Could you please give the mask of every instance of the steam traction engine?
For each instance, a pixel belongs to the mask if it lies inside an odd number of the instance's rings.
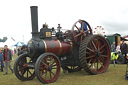
[[[73,24],[72,30],[68,30],[65,32],[64,33],[60,31],[56,32],[55,32],[54,28],[49,28],[45,25],[43,25],[43,29],[42,27],[39,33],[38,30],[38,24],[37,7],[35,6],[31,6],[31,10],[32,28],[32,39],[28,42],[27,47],[27,53],[21,54],[16,60],[14,64],[14,72],[17,78],[23,81],[31,80],[36,76],[40,82],[45,83],[50,83],[56,81],[59,76],[61,68],[61,66],[64,70],[68,70],[68,72],[73,72],[80,71],[82,68],[90,74],[97,74],[105,72],[109,65],[110,57],[110,48],[105,38],[99,35],[92,35],[92,30],[90,26],[87,21],[81,20],[81,21],[87,24],[87,30],[84,30],[83,25],[80,30],[79,28],[78,28],[80,24],[78,20],[74,25]]]

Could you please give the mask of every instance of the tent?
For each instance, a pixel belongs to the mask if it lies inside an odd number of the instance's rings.
[[[3,48],[4,47],[4,43],[2,42],[0,42],[0,48]]]
[[[25,46],[27,45],[21,42],[16,42],[18,43],[14,44],[14,46]]]
[[[13,49],[14,49],[14,44],[16,43],[11,37],[7,37],[9,38],[3,43],[3,48],[5,44],[6,45],[8,46],[8,48]]]

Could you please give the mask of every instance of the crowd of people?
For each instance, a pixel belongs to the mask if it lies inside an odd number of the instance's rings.
[[[118,53],[120,53],[124,56],[121,56],[126,58],[124,59],[126,59],[128,51],[128,45],[124,42],[126,41],[122,40],[121,44],[117,44],[117,46],[116,46],[114,41],[113,44],[111,46],[111,52]],[[126,61],[127,63],[127,60]]]
[[[9,68],[13,74],[13,69],[11,65],[13,53],[13,50],[9,49],[7,45],[5,45],[4,48],[0,48],[0,61],[1,69],[0,67],[1,72],[5,71],[4,75],[7,75],[8,73],[8,66]],[[18,48],[19,50],[14,49],[14,54],[18,54],[18,56],[23,53],[27,51],[25,49],[27,48],[24,46],[23,45],[21,49]]]

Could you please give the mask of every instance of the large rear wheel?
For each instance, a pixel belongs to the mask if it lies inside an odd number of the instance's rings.
[[[83,41],[80,46],[79,55],[79,57],[82,68],[90,74],[97,74],[105,72],[109,65],[110,59],[110,47],[108,43],[105,39],[105,38],[99,35],[90,35],[86,37]]]

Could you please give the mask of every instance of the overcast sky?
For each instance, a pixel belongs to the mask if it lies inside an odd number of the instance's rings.
[[[109,34],[118,33],[123,35],[127,35],[128,33],[128,0],[1,0],[0,3],[0,38],[4,36],[10,36],[12,37],[18,41],[23,41],[23,35],[24,37],[24,41],[27,41],[31,39],[31,21],[30,10],[30,6],[38,6],[38,24],[39,30],[42,26],[42,24],[46,22],[49,26],[50,28],[52,27],[56,28],[58,23],[60,23],[62,27],[62,29],[71,29],[73,24],[79,19],[81,19],[85,20],[90,24],[92,28],[95,28],[97,26],[102,26],[105,30],[106,35]]]

